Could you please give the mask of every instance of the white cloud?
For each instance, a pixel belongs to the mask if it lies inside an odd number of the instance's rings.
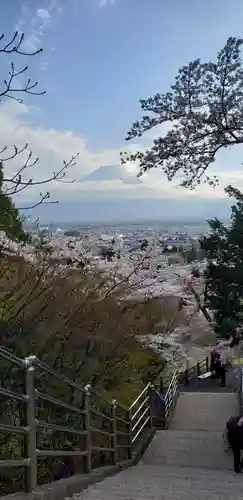
[[[29,172],[25,171],[25,181],[31,176],[34,181],[41,180],[51,177],[54,171],[56,172],[61,168],[63,160],[69,160],[76,152],[80,153],[77,163],[68,173],[67,180],[76,180],[70,184],[54,182],[45,187],[52,192],[53,198],[64,199],[78,199],[84,197],[94,198],[97,194],[112,198],[168,198],[177,200],[181,198],[194,199],[198,197],[211,198],[220,198],[224,196],[223,187],[230,183],[243,190],[243,171],[238,163],[238,170],[220,171],[220,163],[218,167],[218,173],[221,180],[221,188],[214,189],[204,185],[200,186],[196,191],[192,192],[180,187],[174,182],[168,182],[164,175],[158,168],[141,177],[141,183],[136,184],[124,183],[121,178],[109,181],[98,181],[82,182],[82,177],[90,173],[101,166],[108,165],[120,165],[120,150],[124,150],[124,143],[117,149],[102,149],[96,152],[92,151],[87,140],[84,136],[75,135],[72,131],[61,132],[52,128],[39,127],[33,124],[33,114],[38,119],[38,108],[29,108],[13,101],[9,101],[0,107],[0,150],[6,144],[10,147],[14,144],[21,148],[27,142],[34,155],[40,158],[38,165]],[[40,190],[44,191],[44,186],[28,188],[17,196],[20,203],[26,200],[34,200],[38,197]],[[25,155],[5,164],[6,170],[5,175],[10,176],[20,167]],[[124,179],[128,175],[135,174],[137,168],[129,164],[125,166]],[[135,151],[139,148],[138,144],[130,144],[130,150]],[[234,154],[232,150],[231,159],[231,166]]]
[[[25,50],[31,51],[35,51],[41,48],[42,44],[42,40],[45,34],[46,30],[52,26],[53,22],[58,20],[58,18],[62,12],[62,8],[59,0],[49,0],[46,6],[40,5],[33,14],[29,4],[25,3],[22,5],[19,19],[15,27],[17,31],[25,33],[25,38],[23,46]]]
[[[41,8],[37,10],[36,15],[39,18],[41,18],[45,20],[50,19],[50,13],[48,9]]]
[[[98,0],[98,4],[100,9],[101,9],[107,6],[114,6],[117,2],[117,0]]]

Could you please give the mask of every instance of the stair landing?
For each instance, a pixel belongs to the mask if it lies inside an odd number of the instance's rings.
[[[164,466],[177,467],[175,468],[183,467],[205,469],[214,469],[228,471],[232,471],[233,465],[233,461],[231,452],[224,452],[224,443],[222,437],[222,432],[216,431],[213,432],[205,431],[166,430],[157,432],[153,441],[145,453],[141,460],[142,464],[161,466],[162,470]]]
[[[186,392],[182,392],[179,396],[170,425],[170,429],[191,430],[218,431],[223,431],[226,423],[230,416],[237,415],[239,414],[239,410],[238,401],[235,393],[206,393],[196,392],[190,393]]]

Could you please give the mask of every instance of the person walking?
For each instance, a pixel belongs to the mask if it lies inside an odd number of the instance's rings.
[[[225,365],[221,360],[220,358],[220,354],[214,350],[213,349],[211,356],[211,360],[210,369],[212,372],[214,377],[217,378],[221,378],[221,382],[220,386],[223,387],[225,387],[226,381],[226,370],[227,372]]]
[[[228,441],[233,453],[234,467],[234,471],[237,473],[241,473],[243,466],[243,456],[241,459],[241,452],[243,449],[243,419],[242,415],[237,417],[230,417],[226,424],[227,434]]]
[[[216,350],[214,348],[211,353],[210,367],[210,371],[214,372],[215,371],[214,368],[215,364],[218,354]]]
[[[234,328],[233,328],[231,332],[231,336],[230,347],[233,348],[235,346],[239,345],[240,339],[240,334],[238,329]]]

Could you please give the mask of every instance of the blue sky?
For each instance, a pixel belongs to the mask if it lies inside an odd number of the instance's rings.
[[[220,156],[215,166],[221,180],[221,187],[215,190],[203,187],[193,194],[178,188],[176,184],[168,183],[162,173],[157,172],[143,178],[140,183],[135,182],[136,168],[128,165],[125,169],[119,165],[119,151],[127,147],[124,138],[133,121],[139,118],[140,112],[138,100],[168,89],[180,66],[197,57],[207,60],[211,59],[224,44],[228,36],[243,36],[242,22],[243,8],[242,0],[235,0],[232,4],[227,0],[186,1],[175,0],[12,0],[1,6],[2,29],[8,38],[15,29],[26,32],[25,47],[29,50],[44,47],[44,53],[29,60],[29,73],[48,94],[44,96],[25,99],[23,106],[11,101],[4,101],[0,107],[1,120],[0,143],[11,145],[11,141],[20,146],[27,141],[34,154],[40,157],[39,170],[35,171],[35,176],[47,177],[74,153],[80,152],[76,167],[68,173],[68,179],[77,181],[73,184],[53,183],[50,188],[54,199],[60,199],[62,209],[71,219],[99,217],[99,203],[107,206],[108,216],[122,219],[123,207],[130,205],[132,219],[136,199],[144,202],[143,211],[151,218],[159,216],[152,200],[160,200],[163,206],[163,218],[168,218],[172,207],[175,214],[189,216],[192,210],[201,219],[208,214],[208,207],[213,199],[211,210],[215,210],[215,199],[222,199],[224,186],[231,182],[243,186],[243,178],[241,172],[241,153],[239,149]],[[19,199],[20,205],[39,196],[34,188],[22,193]],[[131,148],[149,146],[153,137],[152,133]],[[2,57],[0,63],[0,76],[8,69],[8,58]],[[48,217],[56,217],[56,210],[48,205]],[[26,63],[24,59],[16,58],[16,65]],[[91,200],[96,200],[93,215]],[[223,209],[221,201],[218,205],[220,215]],[[75,209],[67,202],[75,200]],[[102,172],[93,173],[102,166]]]

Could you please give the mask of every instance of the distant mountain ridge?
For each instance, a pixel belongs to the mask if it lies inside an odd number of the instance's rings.
[[[181,200],[169,199],[103,199],[95,199],[61,200],[59,204],[54,204],[39,206],[32,212],[33,218],[40,217],[41,222],[69,221],[83,223],[101,222],[142,221],[148,220],[167,221],[201,221],[216,217],[224,221],[229,217],[232,200],[227,198],[219,199],[183,199]],[[26,201],[25,206],[31,205],[34,203]],[[24,211],[22,215],[26,215]]]

